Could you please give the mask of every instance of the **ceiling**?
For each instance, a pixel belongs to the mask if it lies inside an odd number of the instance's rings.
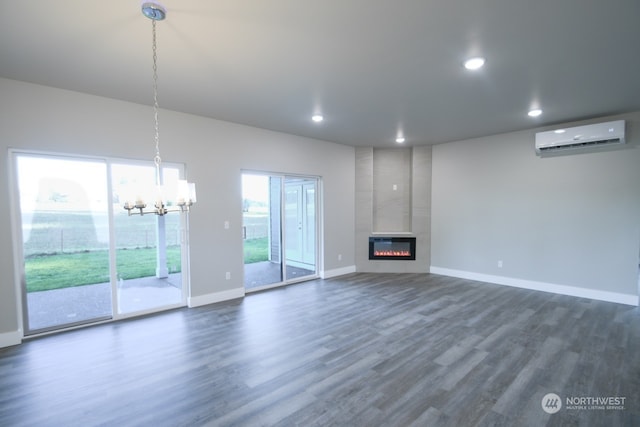
[[[313,2],[294,0],[164,0],[168,18],[158,23],[159,104],[163,108],[354,146],[391,147],[398,133],[405,135],[405,145],[434,144],[625,112],[640,110],[640,0],[356,0]],[[94,1],[86,0],[0,0],[0,76],[149,105],[153,104],[152,87],[151,21],[142,15],[139,0]],[[461,63],[475,54],[486,58],[486,66],[475,72],[467,71]],[[527,116],[528,109],[539,107],[544,113],[535,119]],[[310,121],[314,112],[325,115],[322,124]]]

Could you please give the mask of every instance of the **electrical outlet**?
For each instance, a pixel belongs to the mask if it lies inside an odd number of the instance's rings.
[[[341,261],[342,259],[342,254],[338,254],[338,261]]]
[[[502,268],[503,266],[503,262],[502,260],[498,260],[497,264],[498,268]]]
[[[230,280],[231,278],[231,274],[230,272],[226,272],[226,276],[225,274],[226,280]]]
[[[229,221],[224,221],[224,227],[225,229],[229,229],[230,228],[230,224]]]

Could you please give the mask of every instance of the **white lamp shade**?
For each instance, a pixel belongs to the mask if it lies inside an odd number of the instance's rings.
[[[197,199],[196,196],[196,190],[195,183],[188,183],[189,191],[189,198],[192,203],[195,203]]]
[[[178,180],[178,184],[177,201],[178,204],[190,204],[196,202],[196,192],[194,183],[190,183],[185,180]]]
[[[162,206],[167,204],[165,198],[165,189],[163,185],[156,185],[155,190],[155,197],[154,202],[156,206]]]

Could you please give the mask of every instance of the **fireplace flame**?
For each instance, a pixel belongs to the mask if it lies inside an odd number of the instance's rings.
[[[389,256],[406,257],[411,256],[411,255],[410,251],[406,250],[375,250],[374,252],[374,256]]]

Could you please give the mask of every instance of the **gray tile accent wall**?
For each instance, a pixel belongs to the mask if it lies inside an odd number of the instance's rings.
[[[431,236],[430,230],[431,212],[431,172],[432,146],[419,147],[391,149],[376,149],[369,147],[358,147],[355,154],[356,192],[356,269],[362,272],[429,272]],[[385,260],[369,261],[368,256],[368,239],[373,233],[386,235],[415,236],[417,241],[416,261],[403,261]],[[393,184],[397,184],[397,189],[393,191]]]
[[[417,239],[416,262],[428,272],[431,262],[431,197],[432,175],[432,146],[413,147],[412,160],[412,233]]]
[[[373,148],[369,147],[357,147],[355,153],[355,159],[356,163],[355,172],[355,196],[356,200],[355,213],[355,251],[356,267],[358,271],[367,271],[362,269],[368,261],[368,239],[373,229],[373,219],[372,215],[373,209]]]
[[[373,201],[373,231],[387,233],[400,232],[404,233],[412,231],[411,193],[412,165],[412,152],[411,148],[382,149],[374,148],[373,153]]]

